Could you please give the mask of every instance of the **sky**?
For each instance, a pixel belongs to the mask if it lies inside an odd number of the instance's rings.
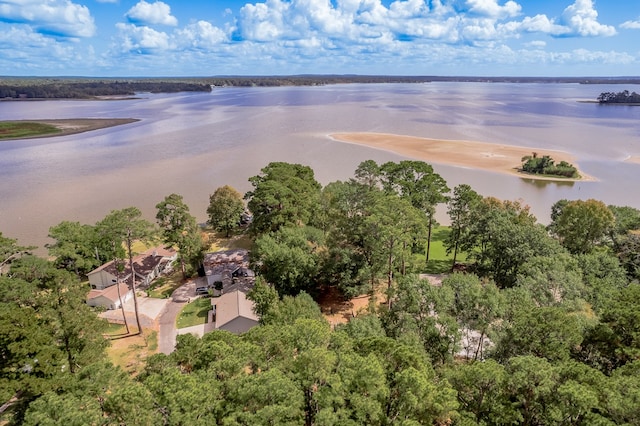
[[[640,76],[640,0],[269,0],[254,2],[241,0],[0,0],[0,76],[72,76],[105,77],[335,74],[471,76]]]

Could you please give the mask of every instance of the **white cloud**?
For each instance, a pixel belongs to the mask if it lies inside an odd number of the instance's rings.
[[[119,23],[115,25],[119,31],[117,39],[119,50],[127,52],[150,53],[154,51],[165,50],[171,49],[175,47],[171,42],[168,34],[158,31],[146,26],[138,26],[130,24]]]
[[[153,3],[148,3],[144,0],[142,0],[132,7],[125,15],[131,23],[142,25],[159,25],[176,26],[178,23],[177,18],[171,15],[171,10],[169,5],[161,1],[157,1]]]
[[[94,20],[86,6],[76,4],[68,0],[46,0],[42,1],[32,0],[0,1],[0,21],[29,25],[40,33],[63,37],[92,37],[96,31]]]
[[[467,0],[467,4],[470,6],[469,11],[478,14],[493,18],[515,17],[521,12],[521,6],[513,1],[507,1],[504,6],[500,6],[496,0]]]
[[[199,21],[189,25],[183,29],[176,31],[177,44],[181,47],[189,49],[191,48],[202,49],[210,49],[222,43],[228,42],[229,39],[227,34],[219,28],[206,21]]]
[[[640,29],[640,20],[635,20],[637,21],[626,21],[620,25],[620,28],[627,29]]]
[[[597,21],[598,13],[595,9],[592,0],[576,0],[573,4],[567,7],[562,14],[562,23],[570,29],[572,34],[582,36],[611,36],[616,34],[615,27],[601,24]]]

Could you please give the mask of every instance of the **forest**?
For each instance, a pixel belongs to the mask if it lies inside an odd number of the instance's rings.
[[[22,79],[12,84],[3,83],[0,78],[0,99],[86,99],[109,96],[133,96],[137,93],[143,92],[160,93],[168,93],[192,91],[199,92],[211,92],[210,84],[174,81],[164,81],[160,80],[154,81],[145,80],[141,81],[120,81],[116,80],[106,81],[101,80],[69,81],[62,79],[53,81],[47,80],[26,80]]]
[[[112,211],[94,225],[66,221],[50,228],[49,260],[30,255],[32,249],[0,234],[0,377],[0,420],[7,424],[42,425],[75,424],[124,425],[639,425],[640,417],[640,209],[609,205],[597,200],[559,200],[552,206],[549,225],[542,225],[521,202],[482,196],[465,183],[452,188],[428,163],[409,160],[379,164],[371,160],[361,162],[351,179],[321,185],[308,165],[273,162],[249,179],[252,189],[243,195],[229,186],[217,187],[209,197],[208,226],[228,235],[246,232],[252,239],[251,264],[258,277],[250,295],[261,324],[241,336],[217,330],[200,337],[179,335],[175,352],[148,356],[141,374],[129,375],[106,358],[105,325],[85,303],[87,272],[108,259],[130,260],[133,241],[159,239],[179,250],[178,268],[185,277],[196,274],[204,251],[200,227],[179,194],[171,194],[157,204],[156,224],[147,221],[136,207]],[[371,295],[369,306],[344,324],[330,325],[315,301],[330,288],[338,289],[345,299],[362,294]],[[430,254],[434,232],[445,230],[448,259],[435,265],[442,274],[441,284],[435,286],[421,274],[434,268]],[[437,206],[445,206],[451,225],[441,227],[434,216]],[[247,211],[253,216],[248,224],[240,225]]]

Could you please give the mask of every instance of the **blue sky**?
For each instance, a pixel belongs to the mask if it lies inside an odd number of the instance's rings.
[[[0,0],[0,75],[24,76],[193,76],[238,75],[345,74],[541,76],[640,76],[640,1],[634,0],[330,0],[267,0],[256,2],[240,0]]]

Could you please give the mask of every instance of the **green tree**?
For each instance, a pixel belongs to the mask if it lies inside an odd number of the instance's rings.
[[[450,367],[445,371],[445,376],[450,384],[457,392],[457,398],[460,405],[459,410],[462,418],[468,419],[470,424],[486,425],[491,424],[515,424],[518,416],[511,403],[506,392],[506,388],[508,377],[506,368],[494,360],[489,359],[485,361],[464,363]]]
[[[231,231],[235,229],[239,224],[241,216],[244,211],[245,207],[241,194],[231,186],[226,185],[216,189],[210,197],[207,212],[209,224],[216,230],[225,232],[226,237],[230,236]]]
[[[577,254],[588,253],[592,251],[595,246],[599,244],[615,224],[615,218],[612,212],[603,202],[594,199],[590,199],[585,201],[581,200],[570,201],[565,203],[553,221],[550,228],[554,234],[558,236],[563,246],[567,248],[571,253]]]
[[[396,284],[388,291],[389,307],[382,315],[382,321],[387,335],[401,341],[418,342],[429,355],[433,361],[443,364],[453,359],[453,355],[457,352],[460,342],[460,332],[455,318],[448,312],[454,301],[454,294],[447,288],[438,288],[434,286],[426,279],[420,279],[414,275],[399,278]]]
[[[284,226],[275,232],[264,234],[257,238],[251,254],[251,267],[264,277],[266,281],[274,285],[280,295],[294,295],[302,291],[314,291],[320,260],[318,252],[323,240],[322,232],[314,228],[308,227],[302,227]]]
[[[499,287],[510,287],[515,284],[520,268],[529,259],[536,256],[553,255],[562,252],[562,247],[548,235],[544,227],[536,222],[536,218],[529,211],[529,206],[522,206],[519,202],[501,201],[491,197],[483,199],[474,210],[472,215],[470,232],[464,237],[461,243],[464,250],[469,252],[469,257],[475,260],[479,272],[483,275],[491,276]]]
[[[387,286],[391,287],[395,270],[404,274],[406,270],[406,259],[410,254],[411,245],[415,238],[422,233],[426,226],[424,215],[406,200],[393,194],[377,197],[364,223],[365,231],[363,238],[364,251],[370,271],[371,286],[374,285],[379,271],[383,271],[387,281]]]
[[[617,254],[623,267],[625,268],[629,277],[636,280],[640,280],[640,235],[636,234],[629,234],[618,242]]]
[[[568,313],[565,309],[558,307],[541,307],[518,312],[513,320],[505,328],[503,336],[497,343],[494,354],[499,360],[506,360],[512,357],[530,355],[552,361],[569,359],[572,350],[577,349],[583,340],[583,334],[584,324],[576,314]]]
[[[102,234],[112,242],[115,251],[119,251],[122,246],[126,247],[126,253],[129,261],[130,285],[133,294],[134,308],[138,335],[142,333],[142,328],[140,322],[135,280],[135,270],[133,260],[133,243],[138,240],[145,241],[151,241],[155,236],[155,230],[152,223],[143,218],[140,210],[135,207],[129,207],[124,209],[111,211],[98,225]]]
[[[453,252],[452,267],[452,271],[455,267],[458,254],[461,248],[461,242],[467,239],[465,237],[470,231],[472,223],[472,213],[478,204],[483,198],[467,184],[462,184],[455,187],[453,191],[453,196],[449,199],[447,212],[451,221],[450,232],[445,242],[445,246],[448,254]]]
[[[516,282],[517,286],[528,291],[533,301],[539,306],[557,306],[564,305],[569,306],[573,302],[587,298],[588,293],[583,281],[582,272],[576,259],[567,253],[560,253],[553,256],[536,256],[529,259],[520,267]]]
[[[426,263],[429,260],[432,229],[436,225],[435,218],[435,210],[437,205],[447,200],[446,194],[450,191],[444,179],[434,171],[432,166],[422,161],[404,160],[398,163],[388,162],[381,166],[383,188],[388,192],[392,192],[409,201],[413,207],[417,209],[427,216],[427,236]]]
[[[30,254],[35,247],[27,247],[19,246],[16,239],[13,239],[3,236],[2,232],[0,232],[0,276],[3,272],[3,267],[8,264],[9,264],[14,260],[25,254]]]
[[[457,320],[459,327],[464,334],[463,345],[467,358],[478,359],[484,359],[484,350],[487,345],[486,339],[500,321],[505,309],[506,302],[504,297],[493,282],[482,282],[476,275],[455,273],[443,279],[442,284],[443,291],[450,291],[453,295],[453,303],[446,308],[446,312]],[[442,308],[437,314],[442,314]]]
[[[374,187],[369,187],[354,181],[344,182],[337,181],[329,184],[322,190],[321,201],[323,209],[323,229],[326,235],[327,252],[323,252],[321,274],[323,283],[336,286],[346,297],[355,296],[363,293],[365,287],[369,281],[367,262],[371,257],[366,245],[368,234],[366,223],[373,205],[381,194],[379,190]]]
[[[250,231],[255,235],[275,231],[286,225],[305,225],[312,224],[318,207],[321,186],[315,179],[313,170],[309,166],[279,162],[272,162],[262,169],[260,175],[248,178],[254,189],[245,194],[245,199],[249,199],[248,206],[253,215],[253,220],[250,226]]]
[[[203,253],[204,249],[200,230],[196,220],[189,212],[189,208],[183,201],[183,197],[176,194],[170,194],[161,202],[156,205],[157,211],[156,218],[161,230],[164,243],[170,246],[177,246],[179,253],[179,257],[183,278],[187,278],[186,264],[188,263],[191,267],[197,269],[203,258]]]
[[[631,230],[640,230],[640,210],[629,206],[619,206],[609,205],[608,207],[614,215],[615,221],[615,225],[609,230],[609,236],[614,246],[614,248],[617,252],[617,246],[618,240],[625,237]]]
[[[12,395],[19,392],[27,399],[61,388],[69,379],[69,375],[74,375],[90,364],[103,357],[107,342],[102,336],[106,323],[98,319],[85,303],[87,288],[79,282],[78,278],[68,271],[56,269],[49,261],[31,256],[26,256],[12,264],[11,277],[0,277],[0,390],[0,396],[4,402]]]
[[[49,238],[55,239],[55,243],[46,245],[50,255],[54,258],[57,266],[73,272],[82,277],[102,263],[96,254],[97,247],[96,242],[97,237],[95,227],[88,225],[83,225],[78,222],[63,221],[59,224],[49,229]]]

